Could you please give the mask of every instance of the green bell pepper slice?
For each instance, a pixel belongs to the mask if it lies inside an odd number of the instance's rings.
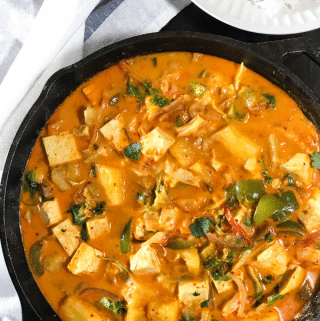
[[[255,212],[253,217],[253,221],[256,225],[262,222],[276,213],[282,210],[284,206],[284,203],[276,197],[272,195],[268,194],[264,194],[261,198],[258,204]]]
[[[251,179],[246,180],[242,180],[229,187],[226,191],[227,200],[227,204],[230,208],[235,205],[236,201],[243,205],[250,206],[254,205],[261,197],[265,192],[265,186],[263,180]]]

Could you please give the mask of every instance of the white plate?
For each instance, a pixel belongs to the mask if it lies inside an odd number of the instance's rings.
[[[291,34],[309,31],[320,28],[320,0],[191,0],[203,10],[212,16],[228,24],[241,29],[253,32],[265,34]]]

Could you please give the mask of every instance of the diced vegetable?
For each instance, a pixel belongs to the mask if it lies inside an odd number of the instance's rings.
[[[130,219],[126,224],[121,235],[121,239],[120,244],[121,253],[125,254],[130,252],[130,247],[131,249],[130,242],[130,235],[131,225],[132,219]]]
[[[41,262],[41,256],[43,253],[43,248],[44,244],[43,241],[39,241],[32,245],[32,246],[30,250],[30,261],[31,265],[33,268],[36,275],[40,277],[41,276],[44,274],[44,267],[42,263]]]
[[[208,88],[200,83],[196,82],[191,82],[190,84],[193,90],[194,95],[198,97],[202,95],[207,89]]]
[[[54,273],[56,273],[60,271],[63,265],[64,261],[63,257],[57,254],[57,255],[52,256],[44,258],[44,269],[48,270]]]
[[[227,188],[226,193],[228,206],[234,206],[237,200],[241,204],[245,205],[250,206],[256,203],[261,197],[265,193],[265,188],[264,184],[262,180],[242,180]]]
[[[277,294],[273,294],[275,295],[271,295],[268,299],[268,306],[271,306],[279,300],[283,298],[284,296],[285,295]]]

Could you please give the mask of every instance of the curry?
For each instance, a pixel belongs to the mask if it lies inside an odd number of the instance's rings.
[[[46,298],[62,320],[191,321],[256,320],[292,320],[309,301],[317,286],[320,260],[320,164],[319,135],[315,127],[303,114],[295,102],[279,88],[241,64],[202,54],[181,52],[155,54],[123,60],[84,83],[58,108],[40,134],[28,162],[22,187],[20,212],[21,226],[26,255],[35,279]]]

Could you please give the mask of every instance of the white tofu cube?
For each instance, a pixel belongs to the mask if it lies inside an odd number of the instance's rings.
[[[106,217],[102,217],[104,218],[97,218],[88,220],[86,224],[87,228],[88,235],[90,239],[94,239],[99,237],[100,236],[109,232],[110,232],[111,228],[110,223]]]
[[[47,201],[42,204],[40,211],[40,213],[45,223],[49,226],[50,226],[57,223],[63,219],[62,214],[59,205],[58,201],[55,199],[52,201]]]
[[[81,243],[81,244],[75,253],[67,267],[69,271],[76,275],[82,273],[90,273],[95,272],[98,268],[101,261],[100,257],[98,256],[103,257],[103,253],[93,248],[85,243]]]
[[[146,274],[151,274],[160,273],[160,265],[159,260],[155,251],[150,245],[144,246],[146,245],[142,245],[135,255],[130,256],[130,268],[133,273],[137,275]]]
[[[225,292],[228,292],[234,289],[233,282],[231,279],[227,281],[225,281],[213,280],[215,287],[218,293],[221,294]]]
[[[130,307],[130,305],[129,304],[126,316],[126,321],[147,321],[147,320],[144,309],[140,308]]]
[[[179,293],[178,295],[181,302],[186,305],[192,304],[196,304],[198,305],[202,302],[206,300],[208,300],[209,294],[209,286],[208,281],[184,281],[179,284],[179,290],[178,288]]]
[[[92,105],[97,105],[100,103],[101,99],[101,89],[98,87],[93,83],[91,83],[91,84],[83,88],[82,91],[88,99]]]
[[[248,159],[244,166],[244,168],[248,171],[253,174],[253,178],[260,179],[262,178],[262,164],[258,161],[256,157],[252,157]]]
[[[307,185],[309,185],[312,181],[314,171],[312,167],[311,166],[311,161],[309,155],[304,153],[296,153],[289,161],[282,165],[281,164],[281,168],[294,176],[299,180]]]
[[[88,106],[84,112],[84,116],[85,124],[89,126],[94,126],[98,118],[98,109],[94,108],[95,107]]]
[[[124,125],[125,127],[124,121],[123,121],[121,116],[117,116],[116,118],[107,123],[101,128],[100,127],[100,131],[103,135],[106,138],[114,144],[115,148],[119,151],[121,151],[129,145],[129,142],[124,130]]]
[[[62,134],[49,136],[43,138],[43,142],[50,166],[52,167],[80,159],[81,155],[79,154],[74,136],[71,134]]]
[[[176,208],[163,208],[161,212],[159,220],[159,227],[165,230],[174,230],[180,217],[181,219],[183,214],[181,210],[175,207]]]
[[[161,129],[157,127],[150,132],[141,139],[142,149],[142,153],[146,156],[155,160],[156,161],[158,161],[174,143],[175,139]]]
[[[79,247],[80,242],[80,238],[81,238],[79,229],[72,223],[70,219],[66,219],[52,229],[53,233],[57,238],[69,256],[73,254],[75,250]]]
[[[281,245],[279,241],[277,240],[268,248],[260,254],[258,255],[256,264],[257,263],[261,268],[267,269],[269,273],[274,275],[277,276],[282,274],[286,272],[288,263],[289,261],[288,254],[285,248]]]
[[[320,227],[320,190],[318,189],[317,188],[312,198],[308,200],[306,205],[305,207],[299,215],[300,220],[304,225],[308,231],[309,232],[311,232],[319,227]]]
[[[123,172],[119,169],[100,165],[96,165],[96,172],[98,179],[104,190],[106,194],[108,201],[108,205],[117,205],[121,204],[124,200],[124,185]]]
[[[169,301],[165,300],[161,301],[159,300],[157,301],[153,301],[148,304],[148,313],[147,311],[148,320],[153,321],[164,321],[168,320],[173,321],[178,321],[180,313],[179,314],[180,306],[178,301]]]
[[[191,273],[195,275],[198,275],[200,271],[200,256],[199,256],[197,248],[194,246],[187,249],[181,250],[179,252],[181,256],[181,258],[185,261],[188,268]]]

